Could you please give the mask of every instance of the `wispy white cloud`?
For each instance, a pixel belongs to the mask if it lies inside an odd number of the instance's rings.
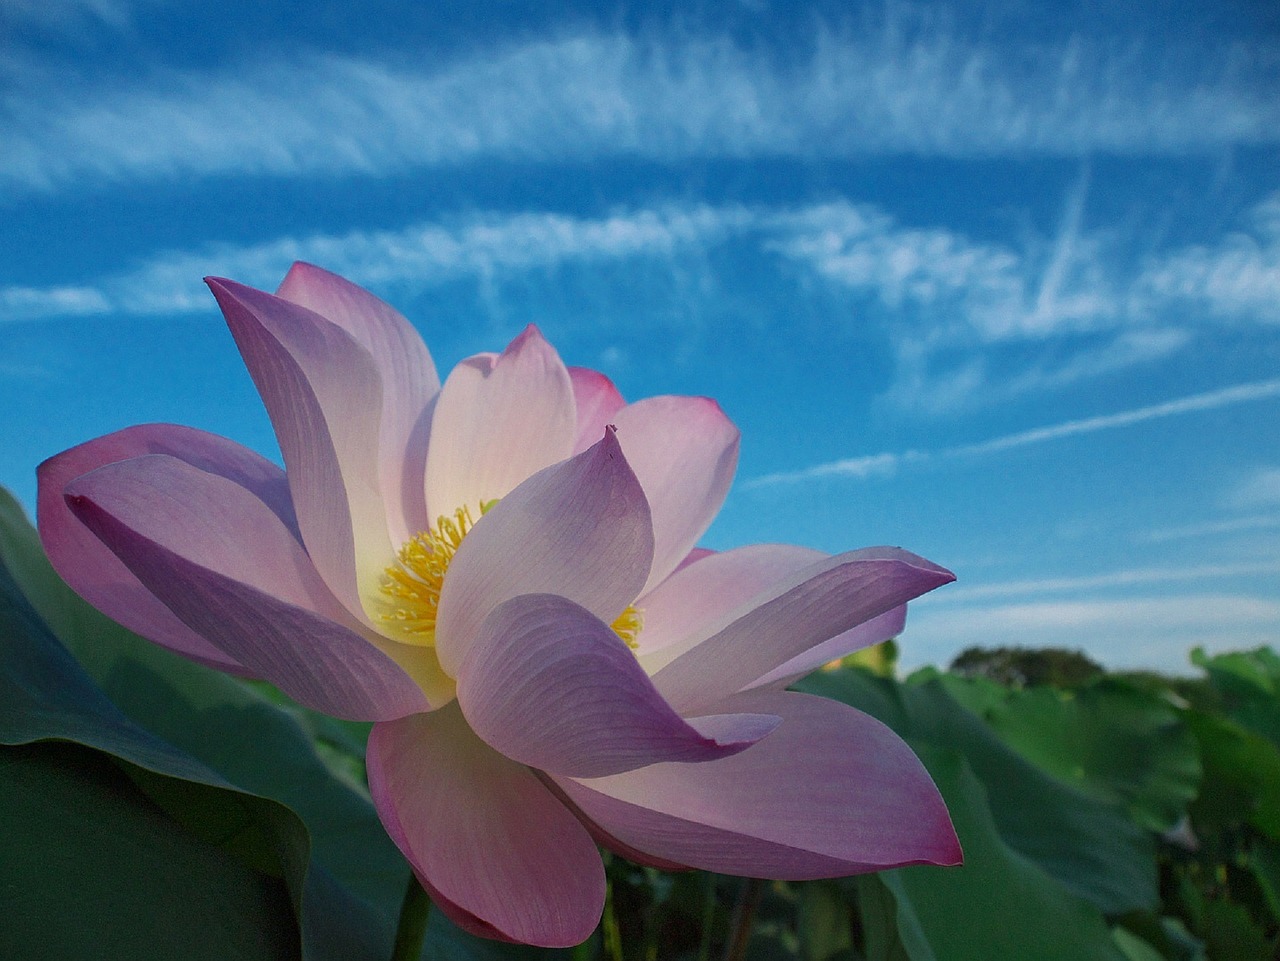
[[[0,288],[0,321],[87,314],[177,314],[212,310],[214,305],[200,279],[208,275],[225,276],[270,290],[296,259],[318,263],[361,284],[381,289],[407,288],[415,292],[461,277],[490,277],[569,263],[670,256],[682,247],[715,243],[753,223],[753,214],[739,207],[695,207],[638,210],[585,219],[552,213],[533,213],[508,216],[476,215],[446,223],[426,223],[395,231],[356,231],[345,234],[290,237],[244,247],[217,245],[201,250],[160,254],[125,274],[104,278],[92,286],[61,288]]]
[[[1084,592],[1133,587],[1140,585],[1162,585],[1223,579],[1235,579],[1260,575],[1280,574],[1280,561],[1260,561],[1225,564],[1207,564],[1179,567],[1149,567],[1106,572],[1096,575],[1012,581],[985,585],[955,587],[941,593],[933,600],[933,604],[967,604],[995,599],[1007,599],[1025,596],[1068,593],[1078,595]]]
[[[64,29],[78,27],[87,21],[120,29],[130,25],[134,9],[140,2],[156,2],[156,0],[5,0],[4,14],[10,23],[29,24],[47,28]]]
[[[902,463],[925,458],[924,454],[917,452],[907,452],[902,454],[888,453],[851,458],[825,463],[800,471],[769,474],[749,480],[742,484],[743,490],[826,477],[840,477],[856,479],[885,478],[893,476]]]
[[[935,311],[944,301],[964,304],[955,315],[961,325],[973,311],[1000,313],[999,303],[1022,294],[1017,257],[1005,251],[976,246],[949,231],[905,229],[875,207],[842,202],[797,208],[691,205],[625,210],[591,218],[548,212],[513,214],[478,213],[392,230],[368,230],[279,238],[251,246],[210,245],[201,249],[157,254],[124,274],[99,279],[94,285],[60,288],[0,288],[0,319],[27,319],[65,314],[186,312],[210,307],[199,278],[212,272],[264,287],[276,282],[294,259],[311,260],[372,287],[409,285],[419,290],[462,276],[497,277],[573,261],[615,260],[639,256],[669,257],[681,251],[702,250],[729,240],[746,240],[777,256],[806,262],[820,274],[843,285],[862,288],[896,311],[917,303]],[[906,338],[904,349],[920,342]]]
[[[1276,529],[1280,529],[1280,514],[1274,515],[1253,515],[1220,520],[1158,528],[1139,534],[1138,539],[1146,542],[1157,543],[1179,540],[1218,536],[1225,534],[1235,534]]]
[[[1064,201],[1063,224],[1044,256],[970,239],[952,229],[907,227],[882,209],[843,200],[801,207],[675,204],[588,216],[539,211],[516,214],[474,213],[397,229],[285,237],[247,246],[216,245],[155,255],[126,272],[67,287],[0,287],[0,321],[119,313],[148,314],[208,311],[212,304],[198,278],[212,272],[263,287],[273,286],[296,258],[316,262],[391,296],[409,296],[457,278],[474,278],[491,288],[526,272],[569,264],[651,258],[677,271],[681,264],[699,264],[716,245],[742,243],[806,269],[852,299],[849,306],[876,324],[895,357],[894,379],[883,399],[901,408],[942,415],[972,404],[975,397],[1011,397],[1060,387],[1170,358],[1195,344],[1194,326],[1165,319],[1184,316],[1198,304],[1123,277],[1102,277],[1106,249],[1079,224],[1085,178]],[[1280,202],[1272,197],[1255,209],[1252,224],[1280,223]],[[859,301],[877,301],[876,311],[858,311]],[[1237,243],[1232,234],[1219,245],[1224,251]],[[1254,273],[1247,271],[1240,282],[1246,290]],[[856,458],[845,474],[863,469]],[[1274,270],[1280,278],[1280,241]],[[1220,286],[1230,287],[1224,266]]]
[[[1138,366],[1150,364],[1172,356],[1186,348],[1193,340],[1192,333],[1184,328],[1145,328],[1134,330],[1123,330],[1103,337],[1098,345],[1078,348],[1061,361],[1034,363],[1020,373],[1006,378],[1005,389],[1009,395],[1021,395],[1060,387]]]
[[[1114,228],[1084,229],[1083,216],[1088,181],[1087,169],[1064,199],[1062,218],[1056,236],[1018,248],[973,240],[949,228],[908,228],[880,209],[841,201],[775,216],[776,235],[765,242],[769,248],[861,299],[875,302],[892,321],[887,331],[897,358],[896,378],[885,398],[897,407],[932,415],[953,412],[981,396],[989,400],[1051,389],[1166,359],[1192,346],[1206,316],[1241,322],[1280,322],[1280,192],[1266,198],[1247,214],[1241,227],[1212,243],[1154,252],[1141,268],[1127,272],[1116,266],[1126,243]],[[1028,362],[1017,348],[1031,343],[1054,345]]]
[[[672,158],[800,155],[808,157],[901,154],[956,156],[1039,153],[1074,157],[1093,152],[1152,154],[1200,153],[1238,144],[1275,144],[1280,133],[1280,110],[1266,76],[1252,76],[1230,51],[1206,52],[1197,72],[1156,60],[1138,50],[1101,49],[1076,39],[1056,47],[974,45],[939,29],[909,32],[886,27],[865,32],[815,30],[807,57],[797,64],[720,39],[587,34],[540,40],[415,67],[340,56],[149,78],[148,86],[49,86],[47,76],[9,92],[0,136],[0,177],[12,186],[47,189],[61,184],[219,174],[382,175],[415,167],[466,163],[480,156],[555,161],[614,155]],[[109,13],[120,5],[109,0],[85,0]]]
[[[926,309],[931,315],[931,335],[934,339],[955,337],[963,331],[975,332],[984,339],[997,339],[1026,312],[1027,291],[1024,267],[1017,253],[998,246],[976,243],[946,228],[904,228],[889,215],[869,205],[857,205],[842,201],[779,214],[770,220],[778,235],[765,245],[785,258],[807,265],[823,278],[880,302],[887,309],[898,312]]]
[[[931,415],[947,414],[971,404],[976,396],[996,394],[1005,397],[1050,389],[1159,360],[1175,354],[1190,342],[1190,333],[1146,312],[1140,316],[1128,310],[1125,277],[1109,276],[1109,248],[1101,233],[1084,230],[1083,217],[1088,180],[1087,167],[1067,195],[1057,235],[1020,249],[973,240],[951,229],[907,227],[877,208],[840,201],[774,217],[777,235],[765,245],[861,300],[877,304],[877,314],[891,319],[886,331],[896,358],[895,378],[884,399],[896,407]],[[1054,342],[1053,351],[1037,351],[1034,361],[1018,356],[1011,371],[1006,355],[1019,355],[1019,345]]]
[[[1280,467],[1258,467],[1246,473],[1234,483],[1224,498],[1226,506],[1234,510],[1254,510],[1280,508]]]
[[[946,453],[959,456],[981,455],[1073,436],[1129,426],[1147,421],[1195,412],[1207,411],[1249,402],[1280,397],[1280,378],[1243,384],[1116,413],[1079,419],[1007,435],[979,443],[951,448]]]
[[[746,487],[755,488],[835,476],[862,478],[877,476],[876,472],[869,470],[843,470],[842,465],[878,465],[891,470],[906,462],[918,462],[941,457],[978,457],[1075,436],[1126,427],[1153,420],[1222,408],[1280,397],[1280,378],[1237,385],[1106,415],[1077,419],[1001,436],[973,444],[959,445],[930,452],[915,450],[899,454],[890,452],[823,463],[799,470],[768,475],[747,482]],[[1280,496],[1280,474],[1273,477],[1270,471],[1262,471],[1245,495],[1257,507],[1271,496]]]
[[[48,288],[14,287],[0,288],[0,321],[11,321],[37,319],[49,316],[70,316],[100,314],[111,310],[111,302],[102,291],[92,287],[78,286],[68,286]]]
[[[1222,318],[1280,323],[1280,191],[1273,194],[1255,208],[1248,224],[1213,246],[1197,245],[1153,259],[1133,285],[1132,297],[1135,310],[1151,312],[1173,302],[1187,304]]]

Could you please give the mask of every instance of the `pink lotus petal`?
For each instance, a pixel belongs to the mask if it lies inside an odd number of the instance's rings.
[[[574,453],[581,452],[597,442],[618,411],[625,406],[625,402],[615,386],[605,375],[587,368],[570,366],[568,370],[572,385],[577,412],[577,435],[573,449]]]
[[[904,742],[878,721],[838,702],[791,692],[755,692],[730,699],[725,710],[776,714],[784,719],[778,730],[751,748],[733,756],[702,764],[661,764],[597,780],[555,778],[556,783],[580,810],[621,842],[648,855],[712,871],[791,880],[841,876],[909,864],[958,864],[962,855],[944,803],[922,765]]]
[[[705,761],[735,753],[755,743],[775,728],[778,719],[753,715],[722,715],[703,719],[695,726],[683,720],[663,699],[621,638],[603,621],[576,604],[556,595],[533,594],[517,596],[496,608],[484,622],[463,663],[458,678],[458,702],[474,733],[507,757],[554,774],[593,778],[663,761]]]
[[[606,831],[578,808],[552,777],[541,772],[535,771],[546,787],[568,808],[575,814],[597,844],[602,846],[634,863],[669,871],[681,871],[690,870],[690,866],[642,852],[624,843]]]
[[[426,464],[426,501],[431,516],[448,515],[464,505],[475,512],[482,503],[504,497],[526,477],[571,455],[576,429],[575,401],[569,375],[558,354],[531,325],[499,355],[478,355],[460,363],[449,376],[436,403]]]
[[[237,483],[166,455],[147,455],[103,466],[72,481],[65,493],[73,513],[126,565],[139,582],[197,634],[308,707],[351,720],[383,720],[426,708],[422,691],[396,663],[354,630],[358,627],[328,590],[295,537],[263,502]]]
[[[363,597],[376,597],[383,572],[393,555],[381,490],[379,442],[383,404],[382,374],[370,353],[347,331],[304,307],[231,281],[207,278],[270,416],[284,458],[304,544],[327,585],[352,613],[364,618]]]
[[[44,549],[61,577],[82,597],[125,627],[159,644],[206,665],[239,674],[250,673],[247,668],[191,630],[145,588],[115,555],[75,517],[64,500],[64,489],[75,478],[107,464],[146,454],[166,454],[237,483],[263,502],[296,537],[296,525],[284,472],[252,451],[222,437],[176,425],[151,424],[132,427],[82,444],[45,461],[39,468],[38,525]]]
[[[372,355],[383,381],[382,415],[378,449],[383,501],[387,510],[391,539],[398,544],[429,525],[422,491],[431,403],[441,387],[435,365],[420,335],[400,313],[364,289],[332,273],[307,263],[295,262],[275,295],[313,311],[342,328]]]
[[[753,545],[697,558],[697,562],[685,564],[636,603],[643,610],[644,626],[637,639],[641,663],[652,674],[684,650],[673,645],[702,635],[703,630],[771,587],[827,556],[816,550],[782,545]]]
[[[546,946],[569,946],[587,939],[599,921],[606,891],[602,863],[588,832],[527,768],[498,754],[472,733],[455,704],[438,710],[376,725],[369,738],[367,759],[370,792],[386,829],[425,884],[441,896],[440,906],[453,920],[474,931],[477,920],[507,939]]]
[[[701,559],[712,556],[718,552],[707,548],[699,547],[695,547],[689,553],[677,566],[675,570],[679,571]]]
[[[711,522],[724,500],[737,464],[740,434],[715,402],[705,397],[654,397],[626,406],[614,415],[619,441],[648,498],[653,518],[655,544],[653,568],[645,586],[645,593],[668,576],[687,555]]]
[[[582,606],[609,624],[635,599],[649,570],[653,546],[648,507],[643,493],[611,431],[602,440],[586,451],[537,473],[516,488],[483,517],[467,535],[451,563],[441,591],[436,628],[436,649],[444,670],[456,677],[484,619],[502,602],[522,594],[555,593]]]
[[[902,604],[798,655],[749,685],[748,690],[760,687],[783,688],[828,663],[870,646],[884,642],[901,634],[905,626],[907,605]]]
[[[692,713],[714,700],[745,689],[793,658],[936,587],[954,580],[952,573],[910,553],[894,548],[872,548],[827,558],[787,578],[707,630],[706,640],[693,639],[690,648],[653,675],[655,685],[683,715]]]

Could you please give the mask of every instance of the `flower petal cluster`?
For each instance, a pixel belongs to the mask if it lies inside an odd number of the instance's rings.
[[[600,916],[606,886],[597,843],[645,863],[785,879],[840,876],[908,863],[957,864],[961,853],[942,799],[911,750],[882,724],[842,704],[785,690],[787,684],[831,659],[898,633],[907,601],[952,579],[950,572],[900,549],[876,548],[832,556],[796,547],[762,545],[715,553],[695,548],[726,495],[737,460],[739,433],[712,400],[663,396],[628,404],[603,374],[567,366],[533,326],[502,351],[459,363],[442,387],[425,344],[402,316],[366,291],[316,267],[297,263],[274,295],[223,279],[208,280],[274,426],[285,470],[225,438],[176,425],[145,424],[91,441],[51,458],[39,468],[39,529],[50,560],[74,589],[113,618],[159,644],[219,670],[268,679],[305,706],[343,718],[374,721],[367,757],[371,794],[383,823],[439,906],[460,926],[485,936],[544,945],[572,945],[590,935]]]

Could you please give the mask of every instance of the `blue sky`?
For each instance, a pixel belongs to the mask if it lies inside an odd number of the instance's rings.
[[[1280,7],[1257,0],[1222,3],[682,3],[604,4],[345,2],[199,4],[174,0],[8,0],[0,17],[0,199],[5,255],[0,260],[0,481],[31,506],[36,463],[62,448],[135,422],[176,421],[223,433],[275,456],[269,425],[200,277],[216,273],[272,290],[294,258],[310,260],[362,283],[400,308],[423,332],[442,372],[471,352],[499,348],[532,320],[568,361],[606,371],[627,395],[712,394],[745,432],[738,478],[707,545],[783,540],[833,551],[876,543],[902,544],[956,570],[960,581],[916,605],[903,640],[905,664],[942,663],[968,644],[1051,644],[1082,648],[1108,665],[1185,669],[1187,649],[1280,644]]]

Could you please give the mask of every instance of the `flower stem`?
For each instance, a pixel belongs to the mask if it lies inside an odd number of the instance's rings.
[[[422,951],[431,905],[430,897],[422,887],[415,874],[411,870],[400,912],[391,961],[418,961]]]
[[[710,956],[716,905],[716,875],[706,871],[703,875],[703,899],[701,925],[701,933],[697,961],[710,961]]]
[[[602,918],[602,937],[604,952],[609,961],[623,961],[621,935],[616,915],[613,896],[615,885],[612,879],[607,882],[606,897]]]
[[[730,940],[726,948],[723,961],[743,961],[753,925],[755,913],[763,894],[764,882],[759,879],[745,879],[736,907]]]

